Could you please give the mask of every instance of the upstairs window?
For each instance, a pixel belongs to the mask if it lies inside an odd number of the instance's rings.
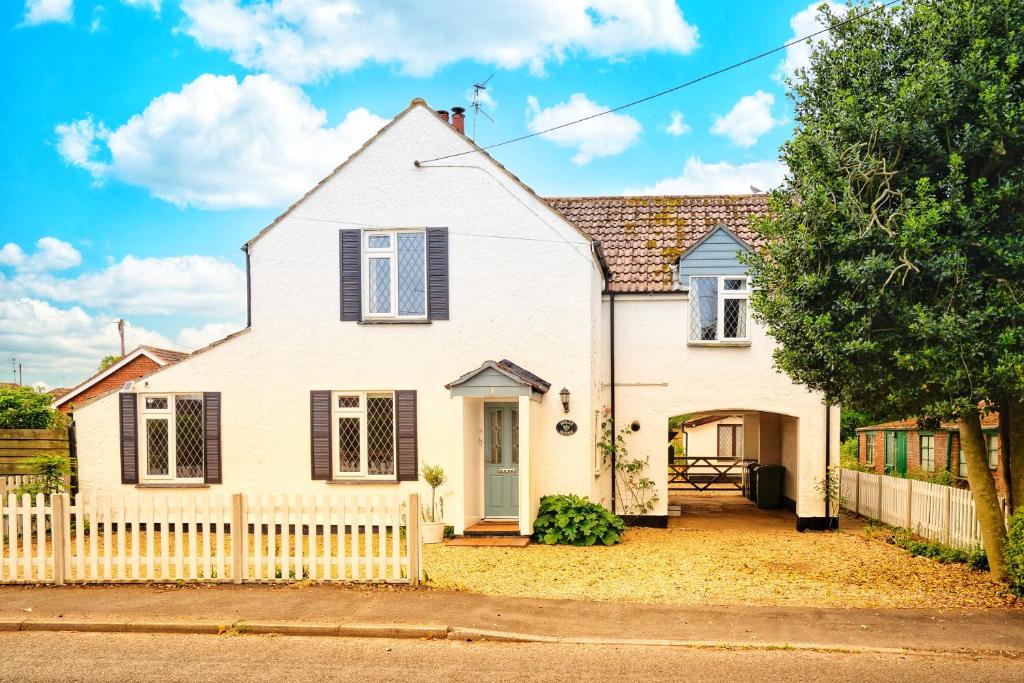
[[[193,483],[204,481],[204,415],[202,394],[142,395],[140,418],[142,473],[144,480]]]
[[[403,231],[369,232],[364,233],[364,313],[366,318],[389,318],[406,319],[425,318],[427,314],[426,290],[426,237],[424,231]]]
[[[750,289],[747,277],[727,276],[691,276],[689,293],[690,305],[690,326],[689,343],[695,345],[710,344],[749,343],[749,301]]]

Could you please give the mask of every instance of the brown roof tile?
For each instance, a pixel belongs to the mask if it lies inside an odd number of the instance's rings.
[[[613,275],[609,289],[618,292],[663,292],[672,290],[671,268],[683,253],[712,229],[722,224],[754,248],[764,243],[751,227],[752,218],[764,215],[768,209],[768,196],[761,194],[743,195],[566,197],[546,198],[549,204],[593,239],[600,241]]]
[[[857,428],[856,431],[860,432],[867,431],[882,431],[886,430],[901,431],[919,431],[919,418],[909,418],[904,420],[891,421]],[[981,425],[983,429],[993,429],[998,427],[999,421],[998,413],[990,412],[984,415],[981,420]],[[959,430],[959,424],[954,421],[942,421],[938,428],[942,430]]]

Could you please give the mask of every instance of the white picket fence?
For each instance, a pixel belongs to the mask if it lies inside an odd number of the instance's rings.
[[[969,548],[981,546],[982,539],[972,494],[969,490],[909,479],[843,469],[840,478],[840,493],[842,507],[850,512],[894,526],[908,528],[918,535],[939,541],[948,545]]]
[[[0,501],[5,500],[8,494],[16,490],[20,487],[35,481],[38,477],[35,475],[10,475],[6,476],[0,476]]]
[[[0,533],[3,553],[0,557],[0,583],[166,582],[171,581],[229,582],[299,581],[418,583],[422,572],[422,542],[419,530],[419,495],[321,496],[213,494],[154,497],[122,496],[35,496],[10,494],[0,504]]]

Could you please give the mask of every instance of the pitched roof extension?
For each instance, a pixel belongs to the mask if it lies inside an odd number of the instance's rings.
[[[761,246],[764,242],[752,227],[752,219],[766,214],[768,210],[768,196],[763,194],[745,195],[556,197],[545,199],[548,203],[593,239],[600,241],[613,275],[609,289],[616,292],[672,292],[672,267],[684,253],[720,224],[753,248]]]

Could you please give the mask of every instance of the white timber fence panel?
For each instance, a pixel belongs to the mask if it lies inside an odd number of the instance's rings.
[[[33,475],[10,475],[8,476],[0,476],[0,499],[6,499],[7,495],[11,493],[17,493],[17,489],[23,486],[32,483],[40,477]]]
[[[215,494],[170,494],[162,497],[61,495],[29,497],[10,494],[0,502],[0,536],[3,540],[0,567],[0,583],[193,582],[313,581],[419,583],[422,574],[419,496],[380,495],[376,496],[338,495],[319,496]]]
[[[972,494],[969,490],[909,479],[843,469],[840,478],[841,506],[849,512],[894,526],[907,528],[921,536],[962,548],[981,547],[981,535]]]

